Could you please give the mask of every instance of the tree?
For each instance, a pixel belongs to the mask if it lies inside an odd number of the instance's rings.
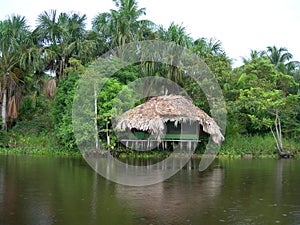
[[[87,34],[85,30],[86,15],[81,16],[75,13],[61,13],[57,16],[56,10],[52,10],[50,11],[45,11],[38,16],[38,25],[35,31],[34,31],[38,38],[40,45],[42,46],[44,58],[47,64],[45,69],[55,72],[57,78],[67,75],[65,71],[66,67],[70,66],[69,62],[70,58],[84,59],[86,62],[91,59],[95,44],[93,40],[87,40],[86,37]]]
[[[254,60],[257,60],[265,56],[266,54],[266,52],[264,51],[251,50],[250,54],[250,58],[248,58],[242,57],[242,60],[244,64],[245,64]]]
[[[169,42],[173,42],[179,45],[184,47],[189,48],[192,46],[192,38],[186,33],[186,29],[184,26],[176,24],[173,21],[167,29],[164,29],[161,25],[159,28],[157,32],[157,37],[160,41],[161,40]]]
[[[138,3],[134,0],[114,0],[117,10],[112,9],[108,12],[102,13],[95,17],[92,23],[94,33],[96,33],[98,41],[98,46],[100,45],[102,53],[115,47],[120,46],[133,41],[138,40],[153,39],[152,29],[155,25],[154,23],[148,20],[140,20],[141,16],[145,15],[145,8],[138,8]]]
[[[82,65],[80,61],[70,57],[70,66],[66,69],[69,76],[63,77],[58,81],[59,84],[56,93],[52,106],[52,112],[54,123],[55,134],[61,144],[66,147],[70,149],[76,148],[76,144],[74,135],[73,131],[72,120],[72,108],[73,100],[75,95],[79,80],[81,74],[83,74],[86,68]]]
[[[298,126],[296,119],[298,110],[297,107],[297,103],[299,95],[288,90],[294,90],[297,86],[292,77],[284,74],[276,69],[267,57],[253,57],[253,59],[246,62],[242,67],[238,69],[234,72],[239,74],[236,80],[236,97],[232,101],[228,101],[230,118],[234,120],[239,126],[239,132],[246,132],[251,134],[258,133],[267,133],[271,130],[274,135],[274,127],[277,132],[274,136],[277,144],[280,155],[282,151],[281,131],[284,135],[295,134],[295,130]],[[277,85],[283,83],[286,85]],[[281,120],[278,119],[280,116]]]
[[[213,38],[208,39],[204,38],[200,38],[195,41],[194,42],[192,49],[192,51],[200,57],[208,66],[215,76],[216,76],[221,87],[224,88],[224,86],[229,84],[228,77],[229,79],[230,75],[232,69],[231,65],[232,63],[231,59],[228,58],[222,46],[222,42]]]
[[[194,52],[202,58],[204,58],[208,56],[209,55],[225,55],[225,52],[223,48],[222,49],[222,45],[221,41],[217,40],[213,38],[208,39],[204,38],[200,38],[193,42],[193,52]]]
[[[7,130],[7,116],[11,116],[7,112],[12,112],[9,110],[11,106],[14,112],[18,109],[18,99],[20,91],[20,85],[24,79],[25,71],[36,71],[40,69],[40,56],[38,48],[34,45],[31,33],[26,23],[25,17],[15,15],[3,21],[0,21],[0,64],[1,78],[0,83],[1,99],[2,129]],[[16,114],[12,115],[12,117],[16,117]]]
[[[299,62],[295,61],[291,61],[291,60],[293,57],[293,55],[292,54],[288,52],[287,48],[282,47],[278,48],[275,46],[268,46],[266,51],[267,55],[271,62],[275,67],[278,70],[283,73],[291,75],[298,66],[299,69]]]
[[[160,76],[165,77],[181,85],[183,84],[183,71],[179,67],[181,60],[181,52],[180,47],[176,53],[177,54],[165,56],[161,55],[159,56],[152,52],[151,53],[145,52],[142,53],[141,58],[148,58],[149,60],[149,55],[156,57],[152,60],[142,63],[141,69],[143,76]],[[174,23],[171,23],[167,29],[161,26],[158,29],[155,33],[157,39],[169,43],[164,46],[164,48],[171,48],[169,49],[165,49],[165,52],[172,51],[172,49],[176,48],[176,45],[179,45],[185,48],[190,48],[192,45],[192,38],[186,33],[186,29],[182,26]],[[171,65],[167,65],[160,63],[155,62],[158,57],[164,58],[165,57],[171,57],[170,62]]]

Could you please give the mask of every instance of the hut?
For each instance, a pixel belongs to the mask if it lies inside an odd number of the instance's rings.
[[[165,143],[168,142],[183,142],[194,143],[199,141],[200,129],[211,135],[212,139],[215,143],[220,144],[224,139],[224,137],[219,126],[209,115],[199,108],[194,105],[191,100],[183,96],[177,95],[166,95],[164,96],[157,96],[138,106],[127,111],[118,118],[115,127],[117,129],[127,131],[127,136],[120,141],[133,142],[140,142],[152,140]]]

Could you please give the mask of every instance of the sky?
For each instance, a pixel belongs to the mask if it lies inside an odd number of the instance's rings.
[[[181,1],[169,0],[137,0],[139,8],[146,8],[146,14],[145,18],[154,22],[158,25],[163,25],[166,29],[172,21],[185,27],[188,34],[195,39],[203,37],[208,38],[214,38],[221,41],[224,49],[228,56],[234,60],[234,65],[238,66],[241,62],[241,57],[248,57],[251,50],[265,50],[267,46],[286,47],[290,53],[294,56],[293,60],[300,61],[300,0],[250,0],[187,0]],[[48,1],[26,0],[0,0],[0,20],[4,20],[8,16],[14,14],[25,16],[29,23],[33,28],[36,24],[36,19],[39,14],[45,10],[56,9],[60,12],[74,12],[87,15],[87,28],[91,29],[91,21],[98,13],[107,12],[115,6],[112,0],[54,0]]]

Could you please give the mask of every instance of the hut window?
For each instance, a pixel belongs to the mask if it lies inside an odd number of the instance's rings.
[[[176,127],[174,122],[172,122],[168,121],[166,125],[167,125],[167,133],[170,134],[181,134],[181,125],[178,123]]]

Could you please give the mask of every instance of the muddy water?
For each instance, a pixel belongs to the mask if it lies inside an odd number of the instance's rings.
[[[207,170],[201,173],[196,169],[200,161],[192,161],[188,166],[166,181],[158,184],[144,187],[131,187],[116,184],[105,179],[93,171],[83,159],[25,156],[10,156],[0,155],[0,225],[69,224],[119,224],[137,225],[144,224],[244,224],[300,224],[300,160],[215,160],[214,164]]]

